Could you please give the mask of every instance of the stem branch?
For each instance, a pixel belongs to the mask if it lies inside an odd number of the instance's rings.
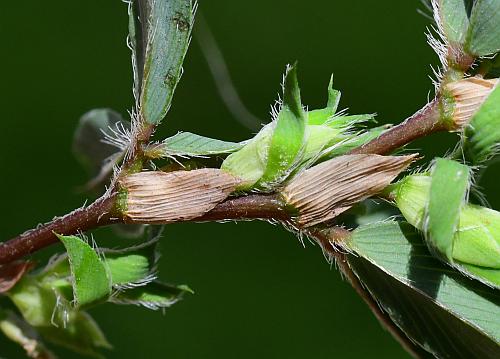
[[[113,223],[118,219],[112,217],[115,203],[115,196],[106,196],[97,200],[89,206],[77,209],[63,217],[59,217],[48,223],[27,231],[8,241],[0,244],[0,265],[8,263],[48,246],[59,241],[54,233],[65,235],[70,235]]]
[[[378,154],[382,155],[391,153],[397,149],[402,147],[417,139],[424,137],[435,132],[443,131],[447,130],[446,126],[441,122],[440,101],[436,98],[413,115],[398,125],[390,129],[371,141],[351,151],[349,154]]]
[[[6,242],[0,244],[0,265],[8,263],[48,246],[59,241],[54,233],[69,235],[114,223],[118,223],[123,221],[120,215],[115,213],[116,195],[105,195],[88,207],[78,209],[49,223],[28,231]],[[445,126],[440,122],[440,99],[436,99],[402,123],[385,132],[381,136],[350,152],[350,154],[387,154],[417,139],[438,131],[446,130]],[[275,195],[249,195],[241,197],[229,199],[219,204],[215,208],[192,221],[198,222],[228,220],[257,219],[288,221],[292,219],[287,211],[283,202]],[[138,141],[139,144],[154,132],[154,126],[145,126]],[[124,165],[130,167],[136,157],[140,155],[140,150],[136,149],[132,158]]]

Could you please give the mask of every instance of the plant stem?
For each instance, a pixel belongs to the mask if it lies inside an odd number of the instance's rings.
[[[440,100],[436,98],[403,122],[383,133],[378,137],[367,143],[351,151],[349,154],[378,154],[382,155],[390,153],[417,139],[424,137],[435,132],[444,131],[448,128],[441,122]]]
[[[219,204],[213,209],[202,216],[191,221],[198,222],[230,220],[259,219],[269,219],[285,221],[289,221],[292,219],[290,215],[286,210],[284,202],[279,199],[277,195],[250,195],[227,200]]]
[[[48,223],[33,229],[29,230],[10,240],[0,244],[0,265],[8,263],[48,246],[59,241],[54,233],[68,235],[86,231],[98,227],[117,222],[117,218],[114,216],[115,196],[103,196],[87,207],[80,208],[62,217],[59,217]]]
[[[8,263],[59,241],[54,233],[69,235],[114,223],[118,223],[123,221],[115,209],[116,195],[109,196],[105,195],[88,207],[78,209],[66,215],[34,229],[28,231],[6,242],[0,244],[0,265]],[[447,130],[440,120],[440,104],[439,99],[435,99],[419,111],[399,125],[390,129],[377,138],[358,148],[352,150],[349,154],[387,154],[419,138],[424,137],[435,132]],[[250,195],[241,197],[229,199],[219,204],[213,209],[202,216],[191,221],[201,222],[208,221],[254,219],[289,221],[293,219],[286,210],[284,203],[280,201],[276,195]],[[154,132],[154,126],[145,126],[138,140],[139,144]],[[134,150],[134,156],[125,164],[125,168],[132,166],[136,157],[141,155],[139,147]]]

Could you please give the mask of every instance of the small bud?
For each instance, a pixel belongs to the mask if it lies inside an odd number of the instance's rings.
[[[202,215],[212,209],[219,203],[228,197],[230,193],[234,191],[239,182],[235,177],[218,169],[207,168],[191,171],[178,171],[167,173],[157,171],[136,173],[126,177],[121,181],[121,185],[128,193],[124,215],[125,221],[131,223],[164,224],[184,220],[193,219]]]
[[[500,212],[483,207],[466,203],[459,216],[458,227],[453,238],[452,259],[461,263],[496,269],[500,268]],[[425,174],[419,174],[406,177],[401,181],[390,186],[390,197],[394,200],[397,206],[407,221],[416,228],[423,231],[424,227],[426,212],[429,200],[432,177]]]
[[[281,193],[286,202],[299,211],[298,224],[303,227],[308,227],[331,219],[348,209],[353,205],[381,191],[402,171],[415,159],[415,155],[409,156],[348,155],[338,157],[315,166],[299,174],[285,187]]]
[[[458,130],[462,129],[469,123],[473,116],[493,90],[498,82],[498,78],[494,79],[485,79],[477,77],[471,77],[447,84],[446,88],[454,99],[454,109],[452,115],[452,122],[453,129]]]
[[[240,150],[227,157],[220,168],[243,180],[238,189],[245,190],[255,188],[269,190],[280,184],[298,164],[300,161],[307,137],[306,127],[307,123],[307,116],[302,106],[297,78],[297,68],[295,64],[287,68],[283,85],[283,101],[280,105],[279,111],[274,111],[275,119],[267,125],[251,140]]]
[[[406,177],[400,181],[388,187],[386,191],[389,193],[388,197],[395,202],[407,222],[416,228],[422,231],[424,222],[425,210],[427,206],[429,199],[431,180],[431,176],[424,174],[417,174]]]
[[[494,210],[480,206],[468,204],[464,207],[461,213],[459,226],[453,244],[453,258],[461,262],[489,268],[493,268],[500,269],[500,213]]]

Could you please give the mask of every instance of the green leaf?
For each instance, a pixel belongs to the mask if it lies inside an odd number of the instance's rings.
[[[452,261],[453,251],[453,238],[458,226],[458,222],[462,208],[465,202],[470,182],[470,168],[455,161],[439,158],[435,160],[432,172],[430,192],[430,196],[426,214],[427,218],[427,233],[426,240],[430,250],[439,256],[444,256],[448,261]]]
[[[473,55],[478,56],[482,56],[494,54],[500,50],[500,1],[496,0],[478,0],[474,2],[470,18],[470,24],[466,42],[466,50]]]
[[[466,204],[460,212],[457,229],[454,234],[453,243],[452,259],[449,264],[468,275],[493,287],[500,288],[500,281],[494,279],[499,277],[492,274],[492,270],[500,271],[500,212],[476,205]],[[410,175],[399,182],[388,187],[390,195],[395,201],[406,220],[421,231],[425,229],[425,212],[428,205],[432,178],[426,174]],[[486,277],[480,277],[477,273],[484,272],[479,270],[469,271],[467,266],[462,265],[465,263],[475,266],[479,266],[488,269]]]
[[[388,125],[384,125],[382,126],[376,127],[369,130],[360,134],[355,135],[351,137],[343,138],[345,139],[329,149],[322,155],[321,160],[322,161],[328,160],[338,156],[343,155],[347,153],[355,148],[359,147],[375,138],[379,136],[391,126]]]
[[[26,276],[7,294],[22,315],[25,321],[32,326],[47,340],[84,354],[99,356],[96,349],[101,348],[111,348],[100,329],[88,314],[70,304],[71,298],[64,296],[60,291],[65,285],[66,280],[60,277],[68,274],[65,269],[67,261],[65,256],[61,256],[57,263],[37,276]]]
[[[325,124],[332,128],[338,128],[349,129],[364,122],[371,121],[375,119],[375,114],[360,114],[356,115],[347,115],[335,116],[331,118]]]
[[[246,190],[252,188],[255,184],[262,176],[266,167],[267,161],[269,143],[273,133],[273,123],[270,123],[262,128],[256,136],[245,144],[245,146],[240,150],[228,156],[221,165],[221,169],[242,180],[242,184],[238,186],[238,190]]]
[[[421,237],[406,223],[386,222],[360,227],[354,231],[351,240],[346,244],[356,255],[349,255],[348,260],[351,267],[372,295],[398,326],[413,340],[425,349],[439,357],[462,358],[497,358],[500,354],[500,312],[500,292],[463,276],[458,272],[443,265],[429,253]]]
[[[115,156],[122,151],[115,146],[104,142],[105,134],[113,135],[110,129],[115,130],[119,130],[123,129],[126,131],[130,129],[130,123],[124,120],[120,114],[110,109],[103,108],[92,110],[86,113],[81,117],[73,139],[73,151],[76,157],[84,167],[89,172],[91,176],[96,176],[101,171],[106,160],[115,155]]]
[[[157,241],[155,240],[133,247],[123,250],[105,250],[103,253],[105,257],[104,263],[108,268],[111,280],[113,286],[136,285],[150,281],[154,278],[154,273],[158,255],[157,250]]]
[[[317,156],[325,149],[330,147],[337,143],[341,142],[346,137],[343,133],[343,129],[333,128],[326,125],[308,125],[307,128],[308,136],[307,140],[302,156],[302,163],[303,163],[312,159],[313,161],[317,160]]]
[[[464,0],[439,0],[438,4],[439,8],[439,16],[446,39],[453,44],[462,44],[464,41],[468,30],[469,22],[467,11]]]
[[[17,285],[8,292],[6,294],[15,305],[29,324],[36,327],[41,326],[50,326],[54,321],[54,314],[57,302],[56,300],[56,296],[53,290],[44,286],[41,286],[37,279],[31,276],[25,276]]]
[[[147,284],[147,285],[120,291],[110,299],[111,301],[118,304],[129,304],[143,306],[149,309],[155,310],[161,308],[169,307],[179,301],[185,293],[194,293],[189,287],[183,285],[177,286],[173,286],[156,281]]]
[[[337,90],[333,89],[333,75],[332,75],[329,83],[328,90],[328,94],[327,107],[320,109],[309,111],[307,113],[307,121],[309,125],[321,125],[328,121],[336,113],[341,96],[341,92]]]
[[[500,288],[500,270],[464,263],[458,263],[461,265],[457,269],[461,270],[465,269],[465,273],[470,276],[476,279],[482,280],[488,285],[495,284],[496,289],[499,290]]]
[[[80,238],[76,236],[66,236],[58,235],[58,237],[63,243],[67,252],[73,280],[73,288],[75,303],[79,307],[88,305],[107,298],[111,292],[111,283],[106,268],[95,251],[85,242]]]
[[[306,114],[302,107],[297,77],[297,66],[293,65],[287,69],[284,81],[284,91],[283,102],[276,121],[269,148],[266,167],[262,176],[259,181],[260,185],[266,188],[280,182],[286,177],[297,162],[306,141]]]
[[[55,344],[62,346],[79,353],[92,356],[98,358],[104,358],[96,351],[101,348],[106,349],[112,349],[111,345],[98,325],[89,314],[83,311],[71,311],[67,313],[65,326],[58,327],[54,326],[39,327],[37,329],[45,339]]]
[[[182,64],[189,45],[194,16],[191,0],[141,0],[139,4],[142,27],[143,41],[145,47],[144,63],[140,102],[141,115],[147,123],[155,125],[159,124],[169,110],[175,89],[180,79],[182,72]]]
[[[490,268],[496,268],[500,274],[500,213],[489,208],[468,204],[461,211],[457,235],[455,237],[453,245],[453,258],[458,261],[478,266]],[[500,286],[500,281],[495,282]]]
[[[497,152],[500,141],[500,86],[496,86],[488,97],[473,117],[465,132],[466,137],[464,151],[473,164],[478,164],[491,158]]]
[[[203,156],[224,154],[236,152],[244,146],[244,143],[229,142],[210,138],[187,132],[181,132],[164,140],[158,147],[162,157],[173,156]]]

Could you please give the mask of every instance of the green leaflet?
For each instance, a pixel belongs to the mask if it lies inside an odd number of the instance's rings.
[[[356,125],[365,122],[374,120],[376,114],[360,114],[356,115],[338,115],[331,118],[324,124],[334,128],[342,128],[346,129],[351,128]]]
[[[497,86],[491,93],[473,117],[465,132],[466,140],[465,138],[464,152],[473,164],[478,164],[491,158],[497,150],[500,142],[500,86]]]
[[[445,37],[452,44],[462,44],[464,41],[468,30],[469,22],[464,0],[438,0],[439,11],[439,15]]]
[[[85,242],[80,238],[76,236],[66,236],[58,235],[58,237],[63,243],[67,251],[72,277],[73,292],[76,306],[80,307],[94,303],[107,298],[111,292],[111,281],[108,275],[106,268],[95,251]]]
[[[112,349],[111,345],[98,325],[90,315],[83,311],[71,311],[67,313],[65,326],[57,327],[52,325],[36,328],[46,340],[79,353],[97,358],[105,358],[96,350],[101,349]]]
[[[354,149],[376,138],[389,128],[389,125],[377,126],[379,127],[372,128],[367,131],[360,134],[354,135],[352,137],[344,136],[338,144],[329,149],[322,155],[321,160],[322,161],[326,160],[345,154]],[[369,116],[367,115],[353,115],[356,116]]]
[[[476,205],[466,204],[460,212],[457,229],[453,238],[453,247],[451,265],[470,276],[496,288],[500,288],[500,212]],[[429,199],[432,178],[424,174],[408,176],[399,182],[388,187],[389,194],[395,201],[397,206],[407,221],[419,230],[424,230],[424,216]],[[480,272],[488,275],[479,276]]]
[[[201,156],[225,154],[236,152],[244,146],[244,143],[229,142],[210,138],[187,132],[181,132],[164,140],[159,146],[160,155],[163,157],[170,156]]]
[[[465,358],[497,358],[500,354],[500,312],[500,295],[498,291],[464,277],[460,273],[445,266],[435,259],[428,251],[420,236],[405,223],[385,222],[360,227],[354,231],[351,240],[345,244],[358,256],[348,255],[348,263],[372,295],[393,320],[411,339],[430,352],[440,357]]]
[[[121,291],[111,298],[111,301],[118,304],[126,304],[139,305],[154,310],[171,306],[181,299],[185,292],[194,293],[191,289],[184,285],[174,286],[156,281],[154,281],[143,286],[132,288],[125,291]]]
[[[174,92],[182,73],[182,64],[189,45],[189,41],[194,17],[191,0],[142,0],[138,2],[142,29],[142,47],[144,47],[144,67],[142,71],[143,77],[137,80],[142,81],[140,100],[140,111],[142,116],[147,123],[155,125],[159,124],[169,110]],[[136,23],[133,18],[129,24],[133,22],[131,37],[137,38],[137,28]],[[141,76],[139,69],[134,76]],[[141,65],[141,61],[137,61],[137,65]]]
[[[489,268],[496,268],[500,274],[500,242],[500,212],[484,207],[470,204],[464,207],[460,214],[460,222],[457,235],[453,247],[453,258],[458,261],[469,264]]]
[[[70,304],[71,298],[68,298],[61,293],[59,283],[62,279],[58,280],[47,273],[43,273],[39,276],[26,276],[7,294],[22,315],[25,321],[39,332],[44,339],[82,353],[98,357],[97,348],[111,348],[101,330],[88,314]],[[58,263],[53,269],[58,273],[62,274],[64,265],[67,261],[65,260]]]
[[[367,132],[363,132],[359,134],[352,134],[348,132],[359,124],[368,121],[373,120],[375,114],[362,114],[360,115],[347,115],[330,117],[319,125],[315,125],[307,124],[306,131],[308,135],[305,147],[302,154],[301,165],[294,170],[293,175],[317,162],[321,162],[346,153],[350,150],[361,145],[378,136],[384,130],[388,128],[384,126],[371,129]]]
[[[271,137],[273,132],[273,123],[270,123],[262,128],[260,132],[252,139],[240,150],[228,156],[221,165],[221,169],[226,171],[238,178],[242,179],[242,184],[238,189],[243,190],[252,188],[255,184],[262,176],[266,167],[267,159],[267,154]]]
[[[316,160],[320,152],[341,141],[346,137],[343,134],[343,129],[333,128],[326,125],[307,125],[308,138],[303,152],[302,158],[302,162],[308,161],[310,159]]]
[[[374,119],[374,114],[350,115],[335,115],[340,98],[340,92],[333,89],[333,78],[329,82],[327,108],[305,112],[302,107],[297,79],[296,66],[289,67],[285,76],[283,103],[276,120],[265,126],[261,130],[253,139],[239,145],[243,147],[236,152],[229,155],[220,167],[243,181],[238,190],[262,189],[269,190],[289,179],[302,170],[308,168],[316,162],[326,160],[345,153],[354,148],[376,137],[388,127],[383,126],[358,135],[348,132],[362,122]]]
[[[470,179],[470,171],[469,167],[447,159],[437,158],[433,166],[429,201],[426,216],[426,235],[426,241],[430,249],[434,254],[445,257],[448,261],[452,261],[454,233],[457,229],[459,217],[467,195]]]
[[[247,190],[253,187],[258,187],[266,189],[280,183],[298,163],[301,158],[306,139],[306,116],[300,101],[300,93],[297,80],[296,65],[288,68],[285,76],[283,105],[276,120],[263,127],[255,137],[246,143],[244,147],[227,157],[220,168],[243,180],[238,190]]]
[[[478,0],[474,2],[470,18],[470,24],[466,39],[465,47],[466,51],[476,56],[482,56],[494,54],[500,50],[500,2],[497,0]]]
[[[11,299],[11,300],[21,313],[26,321],[31,325],[35,327],[44,326],[49,326],[53,320],[54,309],[56,306],[56,297],[52,289],[41,285],[38,282],[36,277],[30,276],[25,276],[22,280],[17,283],[15,287],[5,294]]]
[[[266,166],[263,174],[259,181],[260,186],[265,188],[281,182],[289,173],[293,166],[297,164],[306,141],[306,114],[302,107],[297,77],[297,66],[294,65],[287,69],[284,81],[284,90],[283,103],[277,118],[274,128],[269,147]]]
[[[327,107],[322,109],[312,110],[307,112],[307,123],[310,125],[321,125],[325,123],[336,113],[341,97],[341,92],[337,90],[333,89],[333,75],[332,75],[329,83],[328,90],[328,94]]]
[[[151,241],[136,247],[128,248],[124,250],[105,250],[104,253],[105,258],[104,262],[109,272],[113,286],[141,284],[140,283],[150,280],[154,272],[158,254],[156,246],[158,241]]]
[[[463,263],[458,262],[460,267],[456,268],[460,270],[462,268],[466,269],[464,271],[466,275],[470,275],[474,278],[479,278],[483,279],[487,283],[496,283],[496,289],[498,290],[500,287],[500,270],[494,269]]]

